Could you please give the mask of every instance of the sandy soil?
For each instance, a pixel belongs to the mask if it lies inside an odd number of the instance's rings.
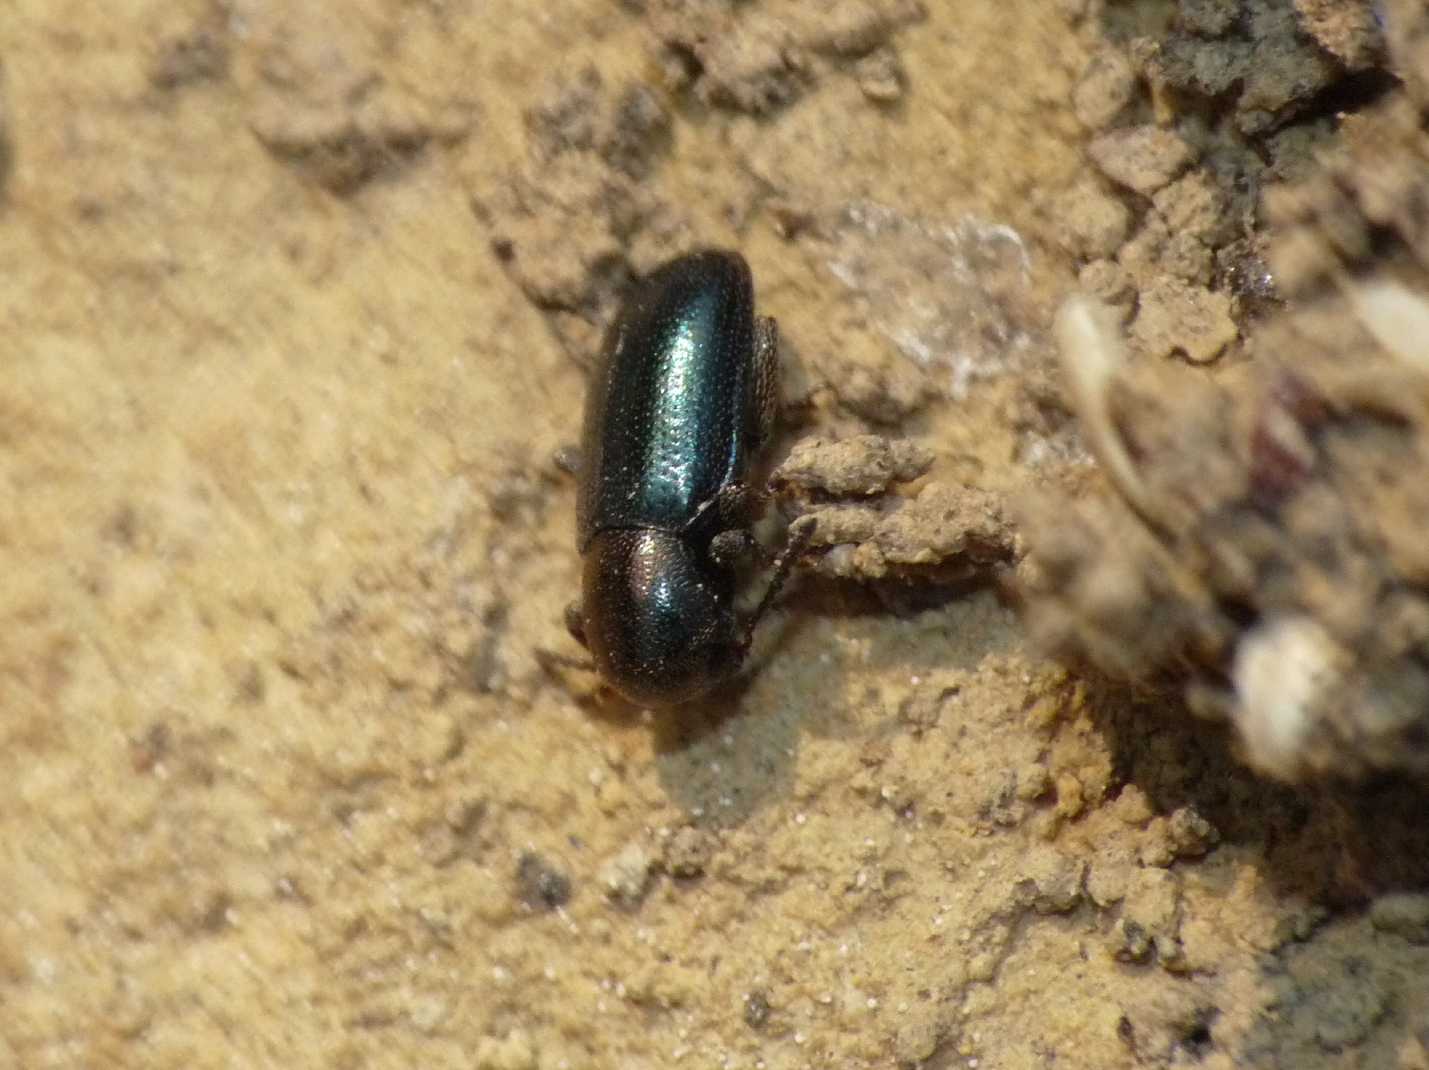
[[[17,0],[0,23],[0,300],[7,346],[0,396],[0,1064],[19,1067],[473,1067],[494,1070],[864,1067],[1429,1066],[1429,801],[1404,780],[1282,787],[1244,767],[1225,728],[1187,716],[1178,688],[1122,683],[1049,659],[1018,617],[1016,504],[1030,491],[1084,497],[1100,484],[1056,380],[1050,323],[1077,282],[1122,308],[1142,360],[1237,367],[1272,294],[1259,187],[1304,178],[1341,135],[1337,114],[1370,106],[1389,90],[1370,4],[1076,0],[693,3],[664,0],[324,2]],[[855,549],[810,570],[763,633],[746,686],[684,714],[655,717],[599,702],[591,679],[551,668],[541,651],[578,655],[560,620],[577,584],[572,487],[551,458],[577,435],[585,375],[603,326],[632,275],[702,242],[742,249],[784,340],[784,457],[796,440],[873,433],[921,441],[932,468],[883,494]],[[980,536],[936,539],[931,558],[906,548],[942,516]]]

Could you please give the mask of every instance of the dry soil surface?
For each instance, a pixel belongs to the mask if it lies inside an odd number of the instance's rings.
[[[1076,282],[1121,306],[1144,360],[1234,363],[1274,287],[1260,258],[1259,187],[1305,177],[1340,120],[1390,90],[1371,5],[1255,0],[1152,2],[517,0],[125,0],[13,0],[0,28],[0,956],[0,1065],[8,1067],[475,1067],[485,1070],[851,1068],[1422,1067],[1429,1056],[1429,908],[1424,793],[1399,781],[1285,788],[1243,767],[1221,729],[1186,716],[1177,688],[1131,687],[1048,659],[1019,620],[1014,574],[1026,550],[1011,504],[1030,490],[1074,494],[1098,481],[1058,387],[1048,325]],[[656,716],[621,708],[549,653],[579,657],[560,620],[577,584],[572,485],[551,459],[572,440],[600,331],[633,276],[698,243],[740,248],[784,337],[781,460],[799,439],[916,438],[929,453],[860,502],[791,501],[861,534],[826,538],[762,634],[746,681],[696,709]]]

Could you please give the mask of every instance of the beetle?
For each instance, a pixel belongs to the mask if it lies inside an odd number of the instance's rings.
[[[735,675],[745,660],[756,624],[772,603],[811,533],[798,526],[775,563],[772,578],[757,608],[745,616],[735,610],[737,564],[757,548],[750,530],[765,499],[748,481],[753,463],[772,437],[777,413],[777,329],[773,318],[755,316],[752,273],[742,255],[706,248],[673,259],[642,280],[609,330],[586,400],[579,470],[577,548],[582,557],[582,601],[567,608],[567,626],[589,651],[602,681],[635,705],[661,709],[695,699]]]

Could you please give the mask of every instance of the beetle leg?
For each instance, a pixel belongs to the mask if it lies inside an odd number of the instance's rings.
[[[721,530],[747,527],[763,512],[768,496],[763,492],[745,483],[732,483],[721,489],[714,500],[718,513]]]
[[[759,621],[768,611],[788,579],[797,560],[807,547],[814,533],[815,525],[813,519],[801,518],[790,526],[788,538],[775,561],[770,582],[759,603],[745,621],[741,643],[746,651],[752,643],[753,633]]]
[[[539,646],[534,652],[536,660],[549,675],[556,675],[558,669],[569,669],[581,672],[595,672],[594,663],[589,659],[580,659]],[[574,639],[584,647],[588,646],[585,631],[584,617],[580,603],[572,602],[567,605],[564,612],[565,625]]]
[[[576,602],[571,602],[565,607],[564,616],[565,625],[572,636],[582,647],[588,646],[585,630],[585,619],[581,605]]]
[[[698,533],[709,533],[712,540],[728,530],[748,528],[763,510],[768,495],[744,483],[731,483],[720,489],[715,495],[701,504],[682,532],[687,537],[698,537]]]
[[[768,443],[772,437],[777,416],[779,389],[778,334],[777,322],[771,317],[759,317],[755,319],[754,374],[753,438],[756,449]]]
[[[748,530],[743,528],[730,528],[715,535],[711,540],[709,547],[709,555],[716,565],[731,571],[740,563],[758,551],[759,547]]]
[[[558,670],[566,669],[584,673],[596,672],[594,663],[589,659],[577,658],[541,647],[533,649],[533,655],[536,661],[547,674],[554,676],[558,675]]]

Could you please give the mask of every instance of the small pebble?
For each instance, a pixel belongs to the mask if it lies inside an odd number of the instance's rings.
[[[1075,115],[1084,126],[1092,130],[1098,130],[1110,125],[1135,96],[1136,87],[1135,74],[1129,61],[1119,49],[1108,48],[1101,51],[1091,60],[1073,91],[1072,102]]]
[[[692,826],[686,826],[677,831],[666,846],[665,855],[665,868],[673,876],[679,878],[695,878],[703,875],[713,853],[713,843],[709,834]]]
[[[1369,917],[1374,929],[1400,936],[1412,943],[1420,945],[1429,945],[1429,893],[1412,893],[1406,892],[1381,896],[1370,906]]]
[[[1238,329],[1231,315],[1231,299],[1226,294],[1212,291],[1172,278],[1165,278],[1142,291],[1140,309],[1131,330],[1132,337],[1149,356],[1166,357],[1179,353],[1194,364],[1205,364],[1214,360],[1238,337]]]
[[[608,897],[628,905],[638,902],[646,889],[653,860],[644,846],[638,842],[632,842],[606,863],[600,871],[598,878]]]
[[[857,61],[855,68],[855,75],[861,90],[868,99],[881,104],[891,103],[901,98],[904,92],[905,74],[896,54],[891,48],[881,48]]]
[[[571,883],[569,877],[534,851],[521,855],[517,868],[516,880],[519,899],[530,907],[541,910],[553,910],[565,905],[571,897]]]
[[[749,1028],[758,1030],[766,1024],[770,1016],[771,1008],[766,992],[759,990],[754,990],[747,993],[744,998],[743,1019],[745,1023]]]
[[[1149,197],[1175,179],[1194,160],[1194,153],[1190,145],[1173,132],[1153,125],[1144,125],[1129,128],[1112,130],[1093,139],[1087,150],[1096,166],[1111,180]]]
[[[1059,222],[1059,241],[1073,255],[1087,259],[1108,258],[1115,254],[1126,239],[1131,223],[1131,212],[1123,201],[1102,189],[1093,181],[1076,184],[1059,197],[1055,208]]]

